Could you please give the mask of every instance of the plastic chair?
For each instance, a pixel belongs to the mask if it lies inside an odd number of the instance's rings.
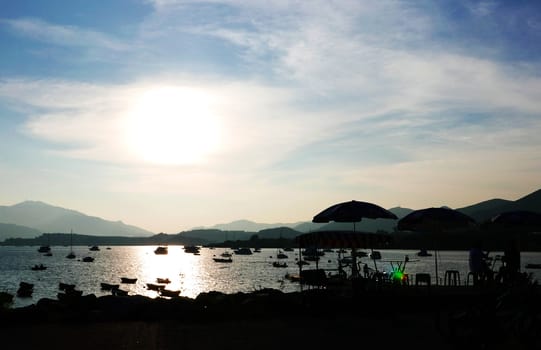
[[[449,286],[453,285],[455,286],[459,286],[460,284],[460,274],[458,270],[447,270],[446,272],[445,270],[444,281],[444,285]]]
[[[431,277],[429,273],[417,273],[415,276],[415,285],[417,286],[421,284],[426,284],[429,288],[431,284]]]

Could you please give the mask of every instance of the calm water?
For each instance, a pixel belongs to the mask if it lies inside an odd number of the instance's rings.
[[[106,295],[110,293],[100,289],[100,282],[120,284],[122,289],[134,294],[157,297],[157,293],[146,288],[146,283],[156,283],[156,278],[168,278],[172,281],[167,288],[181,291],[181,296],[193,298],[202,292],[219,291],[227,293],[248,292],[263,288],[273,288],[288,292],[300,290],[299,284],[285,279],[286,273],[298,274],[298,268],[295,263],[298,259],[298,249],[294,252],[286,252],[289,258],[279,260],[288,264],[288,268],[276,268],[271,265],[276,260],[277,249],[264,249],[259,253],[248,255],[233,255],[233,263],[217,263],[211,258],[220,257],[220,253],[230,249],[218,248],[214,249],[202,248],[199,256],[184,252],[183,246],[169,246],[169,255],[154,255],[155,246],[114,246],[109,250],[102,246],[100,251],[89,251],[88,247],[73,247],[77,258],[73,260],[65,259],[70,247],[52,247],[53,256],[47,257],[37,252],[37,247],[10,247],[0,246],[0,290],[15,294],[21,281],[35,284],[32,298],[15,298],[14,308],[36,303],[41,298],[57,298],[59,282],[73,284],[85,294]],[[382,260],[377,261],[377,268],[382,271],[391,271],[391,260],[403,260],[406,254],[411,258],[404,271],[412,275],[421,272],[425,272],[435,276],[434,257],[416,257],[416,251],[404,250],[381,250]],[[439,255],[438,268],[441,281],[445,270],[459,270],[463,281],[468,271],[468,251],[441,251]],[[325,252],[318,264],[318,268],[337,269],[338,252]],[[541,253],[522,252],[522,267],[528,263],[541,263]],[[137,284],[121,284],[121,277],[137,278]],[[44,264],[48,269],[41,271],[32,271],[31,267],[37,264]],[[541,282],[541,270],[525,270],[534,274],[534,278]],[[367,257],[360,259],[374,269],[374,262]],[[79,260],[86,256],[91,256],[95,258],[94,262],[83,262]],[[305,269],[315,268],[315,263],[311,262]],[[493,252],[490,256],[496,256],[500,252]],[[500,266],[496,261],[495,268]]]

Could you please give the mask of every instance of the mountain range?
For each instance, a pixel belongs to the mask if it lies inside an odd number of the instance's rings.
[[[68,233],[72,228],[75,233],[83,235],[129,237],[145,237],[160,236],[138,227],[125,224],[120,221],[110,221],[95,217],[86,215],[76,211],[59,207],[36,201],[26,201],[12,206],[0,206],[0,241],[10,238],[30,238],[35,237],[42,233]],[[227,224],[218,224],[208,228],[197,228],[172,234],[186,240],[206,242],[221,242],[225,240],[248,240],[256,234],[260,238],[291,238],[301,233],[322,230],[350,230],[354,227],[352,223],[338,223],[318,224],[310,222],[282,223],[271,224],[259,223],[246,220],[238,220]],[[485,222],[500,213],[513,210],[527,210],[541,212],[541,188],[517,200],[491,199],[468,206],[455,209],[470,216],[480,223]],[[396,220],[376,219],[367,219],[355,224],[356,231],[375,232],[380,231],[393,232],[396,225]],[[401,219],[415,209],[398,207],[388,209]]]
[[[33,234],[36,236],[40,233],[69,233],[71,229],[75,233],[87,235],[106,236],[120,236],[147,237],[153,235],[154,233],[135,226],[125,224],[120,221],[110,221],[100,218],[86,215],[77,211],[54,206],[38,201],[26,201],[12,206],[0,206],[0,221],[3,225],[0,226],[0,239],[12,237],[27,237]]]

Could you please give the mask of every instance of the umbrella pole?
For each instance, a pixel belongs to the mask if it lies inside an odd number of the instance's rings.
[[[372,247],[371,249],[371,254],[374,265],[375,271],[378,272],[378,270],[376,260],[374,255],[374,251]]]
[[[436,285],[440,284],[439,283],[438,270],[438,250],[435,250],[435,255],[434,253],[435,259],[435,271]]]

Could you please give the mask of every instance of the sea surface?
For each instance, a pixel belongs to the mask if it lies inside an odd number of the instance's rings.
[[[265,288],[272,288],[287,292],[300,291],[300,285],[285,278],[286,274],[299,274],[297,263],[300,251],[286,252],[288,259],[276,259],[277,249],[267,248],[249,255],[232,255],[233,263],[219,263],[212,260],[226,251],[233,252],[227,248],[201,248],[199,256],[184,251],[183,246],[168,246],[168,255],[155,255],[156,246],[122,246],[100,247],[100,251],[91,251],[85,246],[72,247],[77,259],[72,260],[65,258],[71,248],[62,246],[52,246],[52,256],[48,257],[38,252],[35,246],[0,246],[0,291],[4,291],[15,295],[20,282],[34,283],[34,292],[31,298],[15,298],[12,307],[22,307],[36,303],[41,298],[57,299],[59,283],[75,284],[77,290],[81,290],[84,294],[107,295],[111,292],[101,290],[101,283],[120,284],[120,288],[127,291],[130,295],[137,294],[154,298],[158,296],[157,292],[147,289],[147,283],[156,283],[156,278],[167,278],[172,282],[167,285],[168,289],[181,291],[180,296],[194,298],[202,292],[217,291],[226,293],[249,292]],[[374,261],[367,257],[360,258],[361,262],[367,264],[370,268],[389,273],[398,262],[404,262],[405,256],[410,257],[404,272],[413,277],[417,273],[430,273],[434,283],[436,279],[434,256],[420,257],[412,250],[380,250],[383,259]],[[438,251],[438,276],[441,284],[446,270],[459,270],[461,283],[465,284],[468,271],[468,251]],[[541,269],[524,269],[527,263],[541,263],[541,252],[521,252],[521,269],[531,274],[534,279],[541,282]],[[330,273],[337,273],[339,250],[326,251],[318,263],[317,267],[325,269]],[[494,270],[499,269],[501,252],[491,252]],[[137,278],[136,284],[121,284],[121,277]],[[31,267],[37,264],[44,264],[48,269],[34,272]],[[274,261],[286,262],[288,266],[284,268],[279,268],[272,265]],[[94,262],[82,262],[84,256],[94,257]],[[302,269],[316,269],[314,261]]]

